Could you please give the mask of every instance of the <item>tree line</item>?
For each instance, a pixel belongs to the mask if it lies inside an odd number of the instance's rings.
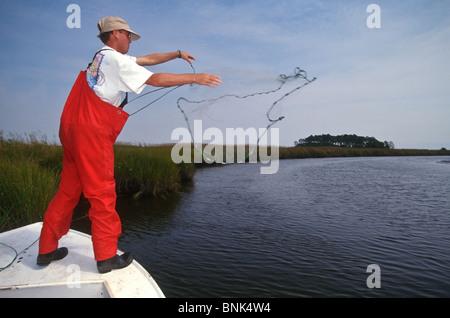
[[[301,138],[297,141],[294,142],[295,146],[332,146],[339,147],[362,148],[381,148],[394,149],[394,143],[391,141],[385,141],[383,142],[379,141],[374,137],[368,137],[358,136],[354,134],[351,135],[347,134],[335,136],[328,134],[323,134],[321,135],[312,135],[306,138]]]

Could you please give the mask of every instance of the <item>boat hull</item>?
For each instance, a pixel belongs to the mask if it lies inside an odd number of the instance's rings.
[[[164,294],[150,274],[135,260],[132,264],[123,269],[115,270],[105,274],[98,273],[93,253],[91,236],[71,229],[60,241],[60,246],[68,247],[69,253],[63,260],[55,261],[44,268],[35,264],[38,253],[38,240],[43,223],[36,223],[0,234],[0,268],[4,268],[0,272],[0,298],[48,298],[164,298]]]

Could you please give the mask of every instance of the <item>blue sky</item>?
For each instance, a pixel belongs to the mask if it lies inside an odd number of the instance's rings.
[[[173,142],[170,138],[173,130],[186,124],[175,103],[179,96],[197,100],[235,93],[246,94],[276,88],[279,73],[289,74],[297,66],[307,71],[309,77],[317,77],[316,81],[283,101],[275,111],[286,118],[275,126],[280,129],[280,144],[291,147],[295,140],[314,134],[356,134],[394,142],[397,148],[450,148],[450,61],[448,57],[450,52],[450,0],[348,1],[253,0],[247,1],[212,0],[82,1],[29,1],[0,1],[0,34],[2,40],[0,82],[0,128],[4,135],[38,133],[45,134],[50,141],[57,141],[59,121],[63,105],[80,70],[84,69],[102,43],[97,38],[96,22],[103,16],[116,15],[123,17],[142,38],[131,45],[130,55],[138,56],[150,53],[184,50],[196,57],[195,67],[197,72],[209,72],[223,77],[223,84],[215,89],[187,86],[176,90],[160,101],[131,117],[120,136],[119,141],[150,144]],[[202,118],[211,118],[210,126],[257,128],[266,127],[265,114],[277,95],[251,100],[228,100],[196,109]],[[190,73],[190,67],[180,59],[149,69],[154,72]],[[381,29],[367,28],[367,5],[377,3],[381,9]],[[67,28],[66,21],[68,16],[67,7],[71,2],[81,7],[81,28]],[[125,109],[131,113],[140,107],[137,101]],[[149,103],[153,97],[145,96],[140,101]]]

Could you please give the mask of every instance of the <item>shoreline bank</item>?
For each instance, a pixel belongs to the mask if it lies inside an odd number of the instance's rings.
[[[439,150],[417,149],[398,149],[376,148],[356,148],[334,147],[322,147],[300,146],[293,147],[279,147],[280,159],[292,159],[315,158],[325,158],[348,157],[363,157],[386,156],[450,156],[450,150]]]

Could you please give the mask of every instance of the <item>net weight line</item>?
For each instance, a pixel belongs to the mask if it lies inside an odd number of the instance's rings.
[[[213,103],[228,97],[233,97],[239,99],[245,99],[256,96],[263,95],[268,95],[280,91],[287,82],[291,80],[302,79],[306,81],[303,84],[294,88],[275,101],[272,104],[266,113],[266,116],[269,122],[264,131],[260,136],[258,136],[257,142],[249,153],[245,157],[244,161],[236,163],[246,162],[248,158],[252,155],[259,145],[261,138],[267,133],[270,128],[278,122],[284,119],[284,115],[277,118],[271,118],[270,114],[277,104],[290,95],[308,85],[316,80],[316,76],[309,80],[305,71],[296,66],[293,74],[288,76],[282,73],[279,77],[280,83],[279,87],[273,90],[258,92],[246,95],[226,94],[216,98],[200,100],[196,101],[190,100],[184,97],[180,97],[177,101],[177,107],[183,115],[193,143],[196,150],[202,153],[204,159],[211,163],[219,163],[210,158],[204,153],[202,149],[198,149],[198,146],[194,139],[194,135],[191,128],[187,114],[181,106],[181,102],[184,102],[192,104]],[[224,164],[231,164],[224,162],[218,162]]]

